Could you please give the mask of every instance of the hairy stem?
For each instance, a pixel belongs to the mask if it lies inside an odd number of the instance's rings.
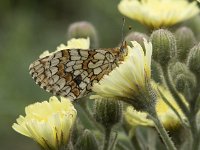
[[[155,110],[156,109],[152,110],[149,112],[150,117],[153,121],[155,124],[156,128],[160,135],[168,150],[177,150],[174,144],[167,133],[167,132],[158,118],[157,114]]]
[[[161,66],[163,71],[163,75],[165,80],[168,87],[168,88],[175,99],[176,101],[179,105],[183,113],[184,113],[188,120],[190,125],[190,129],[192,134],[193,141],[192,145],[192,149],[194,150],[198,149],[199,143],[198,131],[196,121],[196,113],[195,104],[197,98],[197,96],[195,96],[194,95],[193,100],[190,101],[194,103],[194,104],[191,104],[190,102],[190,109],[188,109],[188,108],[182,100],[174,86],[171,80],[168,67],[167,68],[167,64],[166,66]]]
[[[189,127],[183,120],[181,116],[174,106],[173,106],[163,94],[158,87],[158,91],[163,101],[172,109],[179,119],[184,127],[187,128]]]
[[[161,66],[163,73],[163,75],[169,90],[180,107],[182,111],[189,120],[189,111],[187,107],[183,101],[182,100],[174,86],[171,80],[171,78],[169,72],[168,66],[167,65],[165,66]]]
[[[111,127],[107,127],[109,128],[105,128],[105,134],[104,141],[104,145],[103,150],[109,150],[110,139],[111,135]]]
[[[194,106],[195,108],[195,106],[190,105],[190,109],[191,111],[189,121],[191,129],[192,137],[193,137],[192,150],[197,150],[199,146],[199,138],[198,134],[199,132],[198,131],[196,119],[196,114]]]

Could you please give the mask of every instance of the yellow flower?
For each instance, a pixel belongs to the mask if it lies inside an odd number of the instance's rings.
[[[164,102],[158,92],[157,90],[158,100],[157,98],[156,108],[157,114],[159,118],[159,119],[163,124],[165,128],[171,128],[175,127],[181,123],[180,120],[173,110]],[[140,125],[145,126],[154,126],[153,120],[147,119],[147,113],[143,112],[139,112],[134,109],[133,107],[129,106],[124,113],[125,119],[129,125],[130,124],[133,127]],[[163,87],[159,85],[156,85],[153,81],[153,85],[158,87],[158,88],[162,94],[166,97],[168,101],[176,110],[182,119],[183,121],[185,118],[185,117],[181,110],[174,99],[169,91]],[[184,97],[181,98],[186,102],[184,99]],[[156,87],[155,89],[157,89]]]
[[[13,124],[12,128],[19,133],[31,138],[38,143],[45,149],[50,150],[57,150],[62,146],[66,144],[67,144],[74,121],[75,121],[77,112],[69,100],[61,97],[61,98],[60,102],[54,95],[54,97],[50,97],[49,102],[45,101],[40,103],[38,102],[34,104],[28,105],[25,109],[26,116],[19,116],[16,123]]]
[[[108,75],[104,76],[103,79],[101,79],[99,83],[95,83],[92,89],[93,91],[97,93],[97,95],[91,96],[91,99],[94,99],[98,97],[98,95],[104,97],[120,99],[132,104],[133,103],[135,103],[146,100],[146,98],[147,98],[149,102],[149,96],[153,96],[151,92],[151,88],[149,82],[150,82],[151,74],[151,61],[152,49],[152,45],[149,41],[149,44],[144,38],[144,43],[146,56],[144,53],[144,51],[140,45],[136,41],[132,42],[133,47],[128,46],[128,54],[125,58],[124,62],[123,62]],[[152,97],[150,98],[152,101]]]
[[[79,38],[77,39],[73,38],[67,42],[67,45],[61,44],[57,47],[56,51],[50,53],[48,50],[44,51],[39,57],[39,58],[43,58],[47,56],[52,55],[52,54],[57,52],[58,51],[65,49],[89,49],[90,45],[90,40],[88,37],[87,39],[83,38]]]
[[[188,19],[198,14],[199,13],[199,9],[195,1],[190,3],[186,0],[123,0],[119,3],[118,7],[119,11],[124,15],[132,19],[137,20],[141,23],[151,28],[156,28],[167,27],[183,21]]]

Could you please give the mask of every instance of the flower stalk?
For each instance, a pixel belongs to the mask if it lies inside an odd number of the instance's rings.
[[[192,107],[195,107],[195,104],[193,105],[190,104],[190,109],[188,109],[184,102],[182,100],[175,88],[172,82],[171,81],[168,67],[167,65],[165,66],[161,66],[163,73],[164,78],[169,89],[173,96],[176,100],[182,110],[183,114],[184,113],[188,120],[190,125],[190,128],[193,139],[192,149],[195,150],[198,148],[198,134],[197,136],[198,132],[196,122],[196,115],[195,108]]]
[[[113,128],[109,127],[107,128],[105,128],[105,132],[104,143],[103,150],[109,150],[110,141],[111,133],[111,129]]]
[[[149,116],[153,121],[155,124],[155,126],[160,135],[168,150],[176,150],[176,148],[174,144],[168,135],[167,132],[158,118],[157,114],[155,109],[149,111]]]
[[[165,103],[172,109],[179,119],[184,127],[187,128],[188,127],[186,123],[183,121],[182,117],[176,109],[168,100],[162,93],[159,88],[158,91],[162,98]]]
[[[185,115],[186,116],[188,117],[189,115],[189,111],[187,107],[184,102],[183,102],[181,98],[178,94],[178,93],[175,88],[173,84],[172,83],[169,72],[168,65],[162,65],[161,67],[163,74],[164,78],[168,88],[169,88],[169,90],[175,99],[176,101],[179,105],[182,111]]]
[[[197,90],[196,93],[194,97],[192,98],[195,99],[190,102],[190,115],[189,120],[191,129],[192,137],[193,137],[192,150],[194,150],[198,149],[199,145],[199,132],[197,127],[197,123],[196,119],[197,113],[198,112],[195,107],[196,107],[196,102],[198,98],[199,93],[198,95],[197,92],[198,94]]]

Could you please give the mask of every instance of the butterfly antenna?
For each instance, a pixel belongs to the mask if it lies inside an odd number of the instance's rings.
[[[122,31],[122,44],[123,46],[124,38],[124,30],[125,22],[125,18],[123,18]]]
[[[122,38],[120,50],[123,51],[124,43],[124,30],[125,22],[125,18],[123,18],[122,31]]]

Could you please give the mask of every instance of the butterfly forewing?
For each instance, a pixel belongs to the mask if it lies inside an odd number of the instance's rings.
[[[37,84],[42,88],[49,92],[51,92],[55,95],[58,95],[68,97],[72,100],[79,98],[91,91],[91,87],[94,83],[99,81],[104,75],[109,73],[112,69],[116,67],[116,56],[119,52],[119,48],[114,48],[112,49],[102,49],[92,50],[74,49],[70,49],[62,50],[40,59],[32,63],[29,68],[30,69],[30,73]]]

